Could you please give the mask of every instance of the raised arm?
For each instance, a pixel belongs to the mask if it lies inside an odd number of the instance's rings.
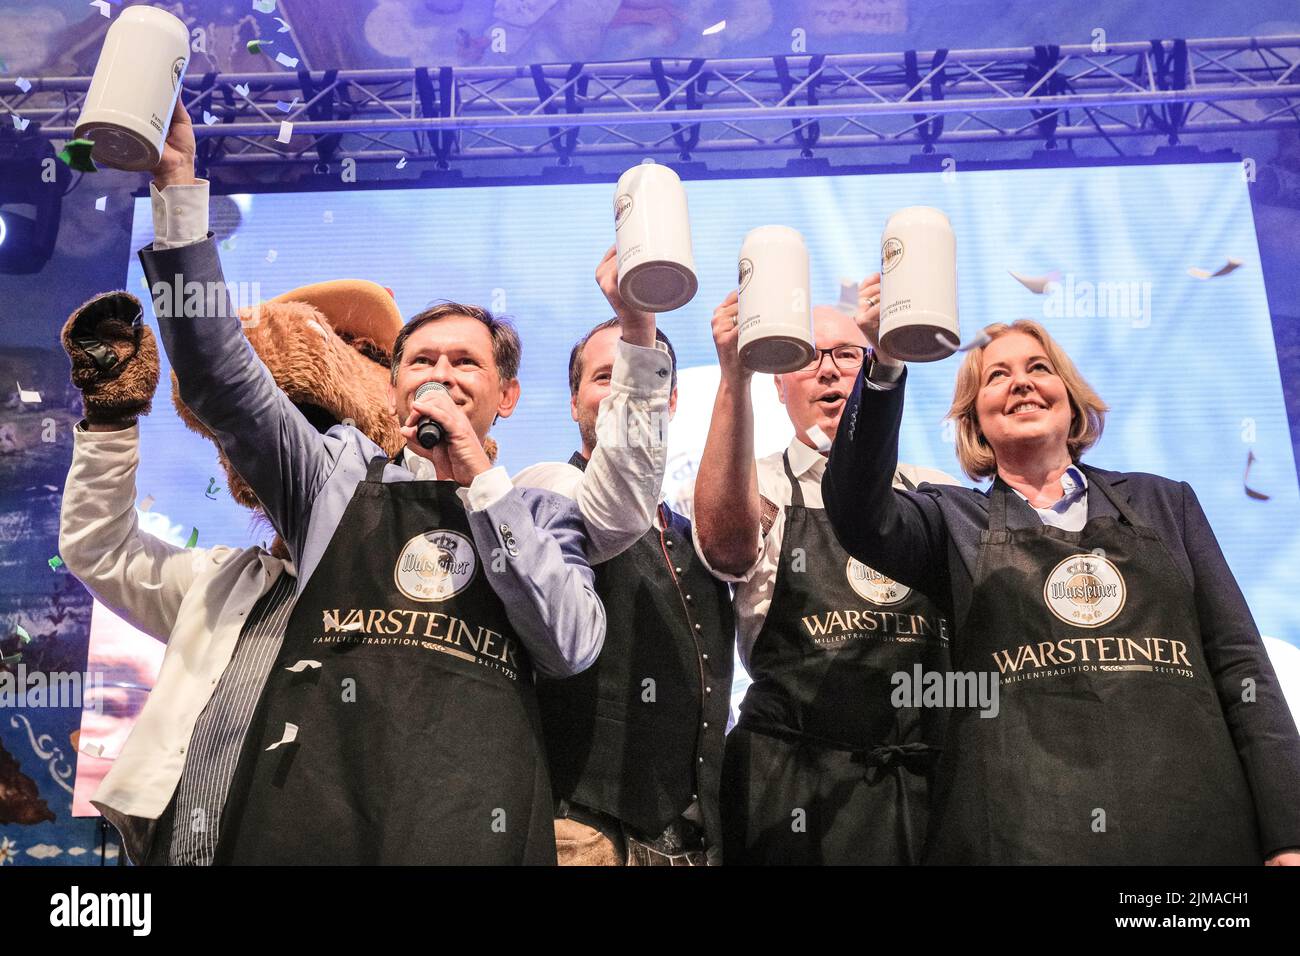
[[[214,241],[206,232],[206,201],[196,207],[204,213],[200,230],[191,222],[179,224],[166,208],[170,188],[207,187],[193,178],[193,134],[188,115],[178,102],[163,158],[155,172],[155,204],[164,207],[155,224],[187,234],[156,237],[155,243],[140,252],[165,348],[177,378],[181,399],[214,435],[230,462],[254,491],[272,523],[297,558],[313,500],[334,462],[331,441],[318,433],[286,397],[249,344],[229,295]],[[194,210],[193,195],[188,193],[182,209]],[[193,239],[195,233],[207,236],[180,246],[174,243]]]
[[[1192,488],[1183,482],[1183,537],[1195,578],[1195,595],[1205,656],[1214,681],[1221,706],[1252,791],[1257,812],[1262,849],[1268,857],[1286,849],[1300,850],[1300,808],[1294,796],[1300,788],[1300,736],[1253,617]]]
[[[754,453],[754,418],[750,392],[752,373],[741,364],[738,353],[738,298],[735,290],[716,308],[712,321],[712,331],[719,359],[721,375],[709,429],[694,485],[694,537],[702,558],[715,571],[734,578],[745,574],[759,558],[762,547],[762,509]]]

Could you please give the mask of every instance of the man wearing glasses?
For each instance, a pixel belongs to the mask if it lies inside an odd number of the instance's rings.
[[[715,311],[712,328],[721,368],[721,380],[695,487],[695,542],[701,557],[720,578],[734,582],[740,656],[753,681],[742,703],[740,720],[726,739],[721,796],[724,860],[729,864],[906,864],[918,861],[925,834],[929,770],[941,741],[944,709],[893,706],[894,674],[947,671],[949,626],[929,599],[851,559],[837,542],[823,509],[820,485],[841,413],[865,363],[864,387],[890,388],[902,369],[875,365],[850,306],[813,308],[816,358],[804,368],[774,378],[796,436],[785,450],[756,461],[749,372],[738,360],[735,291]],[[957,483],[942,472],[900,463],[895,483],[911,489],[922,482]],[[860,285],[857,320],[879,308],[879,275]]]

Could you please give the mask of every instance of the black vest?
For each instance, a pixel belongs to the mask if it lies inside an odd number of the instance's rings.
[[[657,836],[695,800],[699,801],[709,843],[720,844],[718,795],[725,728],[728,719],[733,663],[734,616],[728,586],[712,577],[694,553],[690,522],[661,504],[662,532],[655,526],[625,552],[595,567],[596,587],[608,614],[604,648],[593,666],[577,676],[561,680],[539,679],[537,689],[555,796],[612,815],[649,838]],[[586,460],[576,453],[570,463],[585,470]]]

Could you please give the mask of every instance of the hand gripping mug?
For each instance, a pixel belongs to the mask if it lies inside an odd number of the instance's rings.
[[[899,210],[890,217],[882,234],[881,259],[880,345],[885,352],[898,359],[911,362],[937,361],[951,355],[960,344],[956,286],[955,237],[948,219],[942,211],[931,207],[915,206]]]
[[[630,305],[641,310],[657,313],[672,311],[688,303],[698,291],[698,281],[694,268],[686,194],[680,179],[671,168],[648,160],[625,171],[618,181],[614,201],[619,295]]]
[[[93,141],[92,160],[101,165],[133,172],[154,168],[161,158],[176,98],[190,58],[190,32],[185,23],[170,13],[153,6],[139,5],[125,8],[109,28],[75,131],[76,137]]]
[[[787,226],[769,225],[751,230],[746,236],[740,252],[738,279],[738,300],[739,356],[743,364],[753,371],[780,374],[804,367],[815,356],[809,289],[809,258],[801,233]]]

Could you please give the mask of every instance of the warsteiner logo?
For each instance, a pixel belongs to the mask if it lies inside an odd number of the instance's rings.
[[[436,530],[417,535],[406,543],[395,566],[395,582],[402,593],[414,600],[428,602],[445,601],[467,588],[472,581],[477,569],[477,557],[471,542],[459,533],[443,530]]]
[[[753,264],[751,260],[747,258],[743,258],[739,260],[738,275],[738,292],[744,290],[753,274]]]
[[[1044,587],[1044,601],[1056,617],[1065,622],[1080,627],[1093,628],[1105,624],[1115,618],[1123,608],[1126,600],[1126,589],[1124,579],[1114,564],[1105,558],[1093,553],[1076,554],[1060,562],[1049,574]]]
[[[621,194],[615,198],[614,205],[616,231],[625,222],[633,207],[633,200],[630,194]]]
[[[887,273],[897,266],[903,255],[904,248],[902,240],[892,237],[883,241],[881,253],[882,273]]]
[[[846,576],[849,584],[859,596],[876,605],[891,605],[904,601],[912,590],[851,557],[846,567]]]

